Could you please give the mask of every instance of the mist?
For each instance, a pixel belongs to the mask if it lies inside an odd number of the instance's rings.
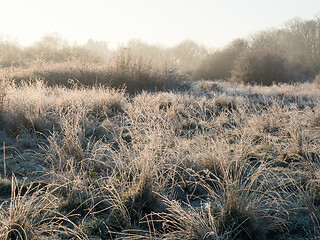
[[[108,41],[99,41],[90,39],[84,44],[70,43],[57,33],[46,35],[29,46],[23,46],[16,41],[3,38],[0,43],[0,50],[1,54],[0,67],[5,68],[20,67],[25,68],[35,63],[66,63],[71,65],[75,62],[81,62],[89,68],[90,61],[92,64],[91,68],[102,66],[114,66],[120,57],[124,61],[131,61],[148,69],[155,69],[159,72],[174,72],[194,80],[208,79],[213,80],[230,80],[270,85],[275,82],[299,82],[314,78],[320,72],[320,38],[319,34],[320,24],[319,17],[309,20],[304,20],[300,18],[296,18],[286,21],[283,28],[275,28],[254,33],[243,38],[235,39],[223,47],[219,48],[208,48],[190,39],[181,42],[173,46],[168,46],[157,44],[150,44],[138,39],[133,39],[114,48],[110,47]],[[262,62],[256,66],[250,66],[251,71],[242,69],[247,62]],[[281,66],[276,75],[268,75],[271,71],[267,69],[272,67],[275,63],[274,69]],[[263,64],[265,70],[260,69]],[[259,56],[266,58],[261,60]],[[251,75],[251,79],[245,76]],[[259,71],[264,73],[259,75]],[[100,81],[106,82],[101,78]]]
[[[219,1],[199,0],[196,5],[183,5],[191,1],[172,1],[164,6],[162,2],[130,1],[122,11],[121,5],[125,0],[115,2],[92,0],[89,5],[78,1],[56,1],[49,4],[38,0],[24,1],[16,14],[30,13],[35,5],[44,10],[10,26],[33,39],[29,44],[3,35],[0,44],[0,239],[14,240],[23,239],[82,239],[86,240],[123,239],[240,239],[320,239],[320,18],[294,18],[272,28],[267,28],[245,35],[236,29],[242,24],[243,8],[248,8],[242,1],[233,1],[233,9]],[[275,6],[275,1],[260,3],[272,18],[281,12],[285,0]],[[260,13],[251,10],[257,1],[247,0],[251,17]],[[95,26],[87,19],[95,15],[101,20]],[[50,31],[64,24],[69,26],[61,32]],[[52,32],[40,36],[40,28]],[[199,3],[205,3],[218,8],[205,8]],[[106,26],[105,16],[109,17],[108,28],[101,34]],[[290,1],[291,6],[299,6],[299,1]],[[223,37],[219,38],[221,30],[228,32]],[[116,30],[117,36],[105,36]],[[209,21],[212,14],[216,19],[215,23]],[[233,18],[220,18],[225,13]],[[87,37],[89,27],[93,36]],[[145,29],[150,30],[147,35],[143,35]],[[114,47],[114,40],[121,41]],[[52,18],[52,26],[46,21]],[[225,38],[231,32],[232,38]],[[19,1],[9,1],[14,5]],[[137,15],[138,22],[132,20]]]

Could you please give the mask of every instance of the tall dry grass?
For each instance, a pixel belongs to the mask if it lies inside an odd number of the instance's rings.
[[[1,235],[8,239],[62,239],[66,238],[93,239],[276,239],[283,237],[300,238],[304,236],[319,236],[319,195],[318,191],[319,129],[318,113],[319,105],[318,86],[314,84],[272,86],[268,87],[248,86],[222,82],[204,82],[193,86],[189,92],[143,92],[130,97],[122,90],[101,86],[88,87],[75,84],[71,87],[49,86],[42,81],[16,83],[5,82],[5,99],[0,106],[1,140],[6,146],[0,150],[0,171],[3,181],[0,182],[2,210]]]

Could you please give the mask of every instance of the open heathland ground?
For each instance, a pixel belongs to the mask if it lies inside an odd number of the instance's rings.
[[[70,86],[50,85],[41,80],[12,82],[4,78],[0,89],[0,137],[1,141],[0,158],[0,239],[320,239],[320,87],[316,82],[291,85],[253,86],[217,81],[205,81],[184,83],[182,90],[149,92],[144,91],[134,94],[102,85],[86,86],[74,83]]]
[[[0,239],[10,240],[45,239],[220,239],[293,239],[320,239],[320,33],[320,17],[313,20],[293,19],[284,28],[260,32],[247,39],[236,39],[223,48],[210,50],[188,39],[173,47],[150,45],[136,39],[111,51],[107,43],[90,40],[84,46],[70,45],[55,34],[46,36],[29,47],[23,47],[14,42],[0,40]]]

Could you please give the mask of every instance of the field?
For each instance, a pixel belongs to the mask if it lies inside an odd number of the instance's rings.
[[[164,91],[141,91],[133,95],[120,88],[112,88],[105,85],[85,85],[71,82],[69,87],[58,84],[51,85],[42,80],[12,82],[3,76],[0,91],[1,150],[0,161],[0,239],[320,239],[320,93],[320,85],[315,82],[266,86],[255,86],[219,81],[184,82],[183,88]]]
[[[251,39],[237,39],[220,49],[210,50],[188,39],[173,47],[150,45],[137,40],[110,51],[107,43],[90,40],[84,46],[70,45],[57,35],[47,36],[27,48],[11,41],[0,41],[0,239],[10,240],[45,239],[215,239],[275,239],[320,239],[320,49],[319,40],[320,18],[311,21],[293,20],[283,29],[266,31],[253,35]]]

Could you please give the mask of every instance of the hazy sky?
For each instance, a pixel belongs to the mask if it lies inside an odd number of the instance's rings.
[[[320,0],[182,0],[86,0],[0,0],[0,35],[7,37],[12,37],[24,45],[28,45],[45,35],[55,32],[71,42],[85,43],[89,38],[96,40],[109,42],[111,46],[115,46],[119,43],[125,43],[131,39],[141,39],[145,42],[170,46],[178,43],[185,39],[191,39],[210,47],[221,47],[237,37],[246,37],[255,32],[275,27],[281,27],[287,21],[297,16],[308,20],[320,15]]]

